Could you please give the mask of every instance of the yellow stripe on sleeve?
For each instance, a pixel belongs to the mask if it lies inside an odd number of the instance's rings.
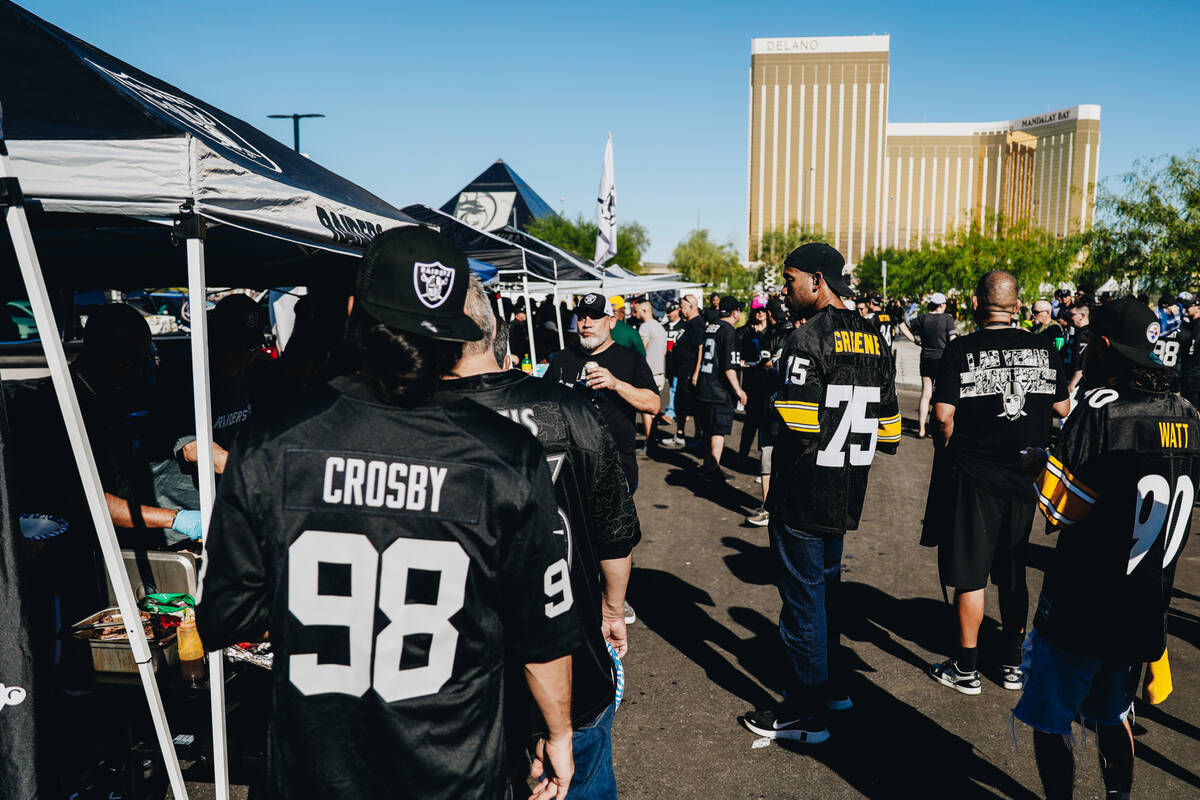
[[[1038,494],[1038,505],[1051,524],[1057,526],[1069,525],[1085,520],[1096,500],[1096,493],[1077,480],[1057,458],[1050,456],[1036,483]]]
[[[775,407],[784,423],[793,431],[804,433],[820,433],[818,410],[818,404],[798,401],[775,401]]]
[[[885,443],[899,442],[901,437],[901,415],[898,413],[892,417],[882,418],[879,421],[878,441]]]

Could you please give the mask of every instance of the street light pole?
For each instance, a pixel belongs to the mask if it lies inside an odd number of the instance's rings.
[[[808,209],[807,202],[809,177],[816,169],[811,165],[805,173],[804,179],[802,203],[802,213],[807,215]],[[807,219],[803,229],[805,231],[811,231],[811,219]]]
[[[296,113],[291,114],[274,114],[268,115],[269,118],[286,119],[292,119],[293,123],[294,145],[295,152],[300,153],[300,120],[306,118],[322,118],[326,115],[315,113],[306,113],[302,114]]]

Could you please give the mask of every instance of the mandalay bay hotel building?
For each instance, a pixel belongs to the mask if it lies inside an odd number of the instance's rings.
[[[889,123],[889,36],[866,36],[753,39],[752,44],[750,99],[748,251],[753,259],[765,232],[795,225],[828,233],[849,264],[856,264],[864,253],[888,247],[910,248],[969,224],[994,225],[998,214],[1008,220],[1027,219],[1044,230],[1063,235],[1090,227],[1094,219],[1095,186],[1100,147],[1100,106],[1085,105],[998,122]]]

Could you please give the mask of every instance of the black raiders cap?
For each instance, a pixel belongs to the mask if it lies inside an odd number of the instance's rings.
[[[263,324],[266,318],[262,308],[251,298],[245,294],[235,293],[225,297],[208,313],[214,339],[248,347],[261,347],[264,343]]]
[[[1160,324],[1156,313],[1132,297],[1125,297],[1100,306],[1092,313],[1090,328],[1093,336],[1101,336],[1120,355],[1136,364],[1149,367],[1161,367],[1162,363],[1153,351],[1160,335]]]
[[[785,260],[783,267],[796,269],[811,274],[819,272],[835,293],[842,297],[851,297],[855,294],[842,274],[845,266],[845,259],[836,249],[825,243],[811,242],[800,246],[791,252]]]
[[[734,296],[729,295],[721,298],[719,302],[719,310],[722,315],[726,315],[744,308],[744,304]]]
[[[581,297],[575,308],[576,315],[580,317],[589,317],[596,318],[613,315],[613,309],[610,300],[601,293],[590,293]]]
[[[374,237],[364,254],[356,279],[355,302],[379,322],[396,329],[437,339],[453,341],[474,341],[483,337],[482,330],[463,312],[470,276],[467,256],[441,233],[421,226],[405,226],[387,230]]]

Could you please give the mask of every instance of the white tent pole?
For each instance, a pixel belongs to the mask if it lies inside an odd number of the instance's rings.
[[[46,358],[108,574],[129,636],[130,645],[140,675],[174,797],[186,800],[187,794],[152,665],[150,652],[129,578],[125,568],[77,397],[55,321],[17,180],[13,174],[4,140],[0,137],[0,177],[4,182],[7,196],[5,216]]]
[[[564,325],[564,321],[559,312],[559,298],[556,284],[553,292],[552,299],[554,311],[554,317],[560,349],[565,349],[565,342],[563,329]]]
[[[523,271],[522,275],[523,291],[526,313],[526,321],[529,343],[531,364],[535,367],[538,362],[537,358],[533,322],[533,311],[531,304],[528,286],[528,274],[525,253],[522,250]]]
[[[197,439],[197,474],[199,487],[203,540],[206,545],[210,520],[215,501],[215,480],[213,446],[210,375],[205,267],[204,222],[198,215],[186,214],[180,226],[186,239],[191,330],[190,339],[195,427]],[[214,780],[216,800],[230,800],[226,727],[223,650],[209,651],[208,663],[211,709]],[[202,572],[207,569],[208,560],[204,550]]]

